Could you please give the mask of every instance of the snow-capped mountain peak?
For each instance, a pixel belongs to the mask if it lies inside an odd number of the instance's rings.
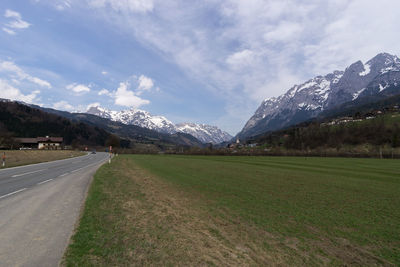
[[[111,119],[111,111],[107,109],[103,108],[99,106],[93,106],[89,108],[86,113],[94,115],[105,118],[110,119]]]
[[[213,143],[215,144],[225,142],[223,141],[228,141],[232,139],[232,136],[215,126],[206,125],[206,124],[185,123],[181,123],[176,125],[178,132],[182,132],[185,133],[190,134],[195,137],[199,140],[204,143]]]
[[[178,124],[176,125],[163,116],[155,116],[146,111],[134,108],[120,111],[113,111],[98,106],[94,106],[89,108],[86,113],[116,121],[129,125],[135,125],[157,131],[163,133],[173,134],[179,132],[190,134],[204,143],[219,143],[230,140],[232,136],[225,132],[214,126],[210,126],[205,124],[185,123]]]
[[[384,53],[380,53],[365,63],[358,61],[352,64],[343,71],[335,71],[324,76],[318,76],[311,79],[302,84],[294,86],[281,96],[265,99],[237,136],[241,138],[259,134],[267,131],[276,130],[286,126],[292,125],[316,116],[323,111],[337,106],[346,102],[352,101],[366,95],[371,95],[383,92],[391,85],[395,85],[400,84],[400,60],[397,56]]]
[[[146,128],[158,131],[159,132],[171,134],[177,132],[174,124],[163,116],[152,116],[149,112],[142,110],[133,108],[128,110],[116,111],[109,110],[98,106],[94,107],[91,107],[86,113],[95,115],[115,121],[130,125],[135,125]]]

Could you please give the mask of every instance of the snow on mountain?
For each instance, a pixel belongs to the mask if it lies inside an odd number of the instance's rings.
[[[204,143],[219,143],[230,140],[232,136],[216,127],[204,124],[184,123],[176,125],[164,117],[162,116],[154,116],[146,111],[138,109],[132,109],[120,111],[113,111],[97,106],[93,107],[90,107],[86,113],[95,115],[115,121],[117,121],[129,125],[135,125],[164,133],[173,134],[177,132],[181,132],[190,134],[199,140]]]
[[[169,120],[162,116],[152,116],[149,112],[142,110],[133,108],[128,110],[118,111],[114,111],[106,109],[97,106],[95,107],[90,107],[86,113],[95,115],[115,121],[117,121],[129,125],[135,125],[153,130],[164,133],[172,134],[177,132],[175,125]]]
[[[204,143],[212,143],[216,144],[231,140],[233,137],[229,134],[223,131],[217,127],[204,124],[186,123],[176,124],[177,130],[178,132],[182,132],[185,133],[190,134],[195,137],[199,140]]]
[[[322,111],[326,103],[331,91],[331,85],[337,83],[343,75],[343,72],[337,71],[325,76],[318,76],[300,85],[295,85],[284,94],[276,98],[276,97],[265,99],[255,113],[246,124],[241,132],[251,131],[261,120],[273,120],[278,118],[283,111],[290,114],[298,110],[303,110],[315,115]]]
[[[358,74],[361,76],[365,76],[369,74],[371,70],[370,66],[371,67],[368,63],[364,65],[364,70]]]
[[[385,53],[381,53],[376,56],[364,64],[360,61],[356,62],[351,65],[344,71],[335,71],[324,76],[318,76],[302,84],[293,86],[284,94],[278,97],[269,98],[264,100],[254,114],[245,125],[237,137],[244,138],[270,131],[280,129],[306,120],[316,116],[323,111],[367,95],[382,92],[392,84],[400,83],[400,59],[396,56]]]

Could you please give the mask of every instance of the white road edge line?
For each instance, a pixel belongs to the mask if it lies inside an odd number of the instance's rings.
[[[25,188],[18,190],[8,194],[1,196],[0,195],[0,199],[13,195],[23,191],[27,189],[28,188]]]
[[[81,170],[86,168],[100,163],[101,162],[97,162],[93,163],[83,167],[77,169],[66,173],[58,176],[58,177],[62,177],[72,173],[74,173]]]
[[[91,164],[90,164],[86,166],[79,168],[75,170],[71,171],[71,173],[74,173],[78,171],[86,168],[97,164],[100,162],[96,162]]]
[[[38,185],[40,185],[48,182],[53,180],[54,179],[50,179],[43,181],[37,184]]]
[[[22,176],[31,174],[39,172],[46,170],[48,169],[40,169],[42,170],[38,170],[25,173],[13,175],[11,177],[13,178]]]
[[[74,173],[85,168],[86,168],[86,166],[72,171],[70,172],[73,173]],[[88,166],[90,166],[89,164]]]

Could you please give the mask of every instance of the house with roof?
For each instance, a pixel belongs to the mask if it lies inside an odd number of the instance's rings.
[[[44,150],[58,150],[62,149],[63,137],[55,137],[45,136],[47,137],[26,138],[15,138],[15,141],[20,144],[21,148],[39,149]]]

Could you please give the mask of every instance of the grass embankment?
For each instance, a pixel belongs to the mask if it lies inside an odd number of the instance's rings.
[[[73,157],[84,155],[85,153],[77,151],[59,150],[4,150],[4,151],[0,150],[0,169],[2,165],[1,157],[5,151],[6,154],[6,167],[13,167],[18,166],[38,163],[51,161],[63,159]]]
[[[358,265],[400,265],[400,162],[395,160],[326,158],[164,156],[135,155],[118,157],[111,165],[104,165],[96,175],[88,196],[84,213],[80,225],[66,254],[65,264],[71,266],[100,265],[104,266],[143,265]]]

